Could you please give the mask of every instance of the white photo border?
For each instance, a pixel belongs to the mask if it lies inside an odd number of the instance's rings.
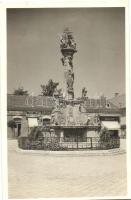
[[[6,16],[7,8],[56,8],[71,7],[76,8],[81,7],[125,7],[125,37],[126,69],[126,107],[127,107],[126,111],[127,117],[127,140],[126,138],[127,146],[127,178],[128,192],[127,196],[122,196],[124,197],[118,196],[103,197],[75,198],[65,198],[68,199],[130,199],[131,197],[131,159],[131,132],[130,134],[131,128],[131,103],[130,99],[131,95],[131,70],[129,64],[129,57],[130,59],[129,50],[129,25],[130,27],[129,20],[129,4],[128,0],[24,0],[10,0],[4,1],[0,1],[0,134],[0,142],[1,142],[0,146],[1,164],[0,169],[1,167],[0,174],[1,183],[0,190],[1,188],[0,195],[0,199],[8,199],[8,167],[7,158],[8,154],[7,147],[7,38],[6,29],[7,31],[6,22]],[[55,198],[42,198],[45,199],[57,199]],[[59,199],[65,199],[64,197]]]

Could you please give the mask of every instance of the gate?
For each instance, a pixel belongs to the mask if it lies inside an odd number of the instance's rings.
[[[100,138],[85,137],[79,137],[77,134],[75,137],[71,138],[64,138],[60,145],[61,145],[68,148],[69,149],[92,149],[92,148],[97,146],[99,139]]]

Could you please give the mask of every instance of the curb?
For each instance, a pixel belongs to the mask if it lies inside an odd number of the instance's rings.
[[[36,155],[40,154],[44,156],[110,156],[114,155],[112,156],[123,154],[127,153],[125,152],[127,151],[123,149],[103,150],[95,150],[79,151],[52,151],[36,150],[24,150],[17,147],[16,151],[17,153],[32,154]]]

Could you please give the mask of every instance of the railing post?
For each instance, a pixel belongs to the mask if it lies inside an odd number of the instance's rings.
[[[76,138],[77,136],[77,150],[78,148],[78,132]]]
[[[93,146],[92,143],[92,138],[90,138],[91,142],[91,150]]]

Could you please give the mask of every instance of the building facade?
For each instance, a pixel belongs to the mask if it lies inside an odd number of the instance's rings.
[[[100,130],[105,128],[109,131],[113,138],[116,138],[121,135],[121,128],[120,121],[122,113],[120,109],[116,106],[109,102],[104,96],[99,99],[88,99],[88,98],[70,101],[66,103],[64,99],[57,99],[53,97],[37,96],[24,96],[8,95],[8,106],[7,104],[8,112],[8,138],[12,138],[29,137],[32,129],[36,127],[43,127],[43,133],[44,137],[54,137],[58,137],[61,144],[66,147],[80,148],[85,148],[91,145],[95,147],[100,136]],[[11,121],[15,122],[15,126],[10,126]]]
[[[113,104],[118,107],[121,111],[120,122],[121,131],[121,135],[120,135],[122,139],[126,138],[126,98],[125,94],[120,95],[119,93],[115,93],[114,97],[110,99],[109,98],[109,102]]]

